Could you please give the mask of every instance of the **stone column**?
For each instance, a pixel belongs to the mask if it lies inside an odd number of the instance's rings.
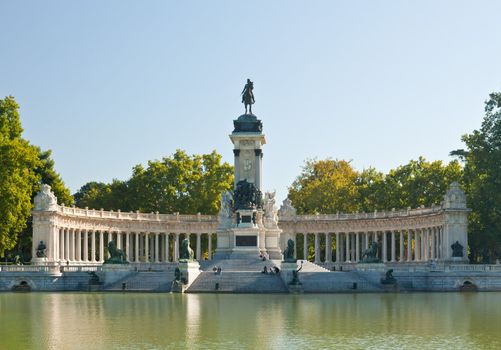
[[[303,238],[304,243],[303,246],[303,250],[304,260],[308,260],[308,235],[309,234],[305,233],[303,235],[304,240]]]
[[[326,241],[325,254],[325,258],[326,262],[332,262],[332,238],[331,233],[327,232],[325,233]]]
[[[404,260],[404,237],[403,230],[400,230],[399,241],[399,262],[403,262]]]
[[[314,258],[315,263],[319,263],[321,262],[320,255],[320,239],[319,234],[317,231],[314,235],[315,241],[315,260]]]
[[[126,244],[126,258],[128,262],[131,262],[130,254],[131,254],[130,244],[131,242],[130,237],[130,233],[128,230],[125,234]]]
[[[104,244],[104,231],[101,230],[99,233],[99,247],[100,245],[99,260],[100,262],[104,262],[104,253],[105,249]]]
[[[391,262],[395,262],[396,260],[396,246],[395,235],[395,231],[392,230],[391,233]]]
[[[434,260],[435,258],[435,227],[434,227],[430,229],[430,235],[431,233],[430,241],[431,245],[430,250],[431,255],[430,256],[431,260]]]
[[[200,233],[196,233],[196,258],[199,262],[200,261],[202,260],[201,255],[201,235]]]
[[[65,232],[65,236],[64,240],[65,244],[64,249],[64,259],[67,261],[69,261],[69,242],[70,244],[69,237],[69,228],[67,228],[63,231]]]
[[[164,262],[169,262],[170,253],[169,250],[169,235],[166,231],[164,234],[164,248],[165,252],[164,257]]]
[[[178,261],[179,259],[179,233],[174,233],[174,252],[173,261]]]
[[[208,260],[212,260],[212,235],[210,232],[208,235]]]
[[[81,261],[81,233],[80,235],[81,230],[80,229],[76,229],[75,232],[75,261]]]
[[[383,262],[387,262],[387,238],[386,231],[382,231],[382,253],[383,255],[382,260]]]
[[[114,232],[110,231],[108,233],[108,242],[106,243],[110,243],[113,239],[113,233]],[[110,255],[108,251],[106,254],[107,258],[110,258]]]
[[[351,262],[350,255],[350,234],[348,231],[345,235],[346,239],[346,247],[345,252],[346,250],[345,262]]]
[[[355,261],[358,263],[360,260],[360,245],[359,238],[360,240],[359,233],[360,232],[356,232],[355,234],[356,252],[355,257]]]
[[[366,232],[364,234],[364,249],[368,249],[369,245],[369,234],[370,233]]]
[[[339,263],[340,261],[340,245],[339,232],[336,232],[336,263]]]
[[[154,262],[157,263],[159,262],[159,234],[160,233],[156,232],[154,234],[154,253],[155,257],[154,258]]]
[[[429,230],[431,229],[427,228],[426,227],[424,234],[424,261],[428,261],[429,259],[430,253]]]
[[[407,232],[407,262],[411,262],[413,260],[412,251],[412,234],[410,229],[408,229]]]
[[[416,229],[415,232],[415,238],[414,251],[415,261],[421,261],[421,248],[420,229]]]
[[[71,229],[69,233],[70,235],[70,252],[69,250],[70,256],[70,261],[75,261],[75,244],[76,246],[75,238],[76,232],[75,234],[75,229]]]
[[[88,238],[88,230],[83,230],[83,256],[84,254],[83,260],[84,262],[88,262],[89,261],[88,250],[89,243]]]
[[[117,234],[117,247],[118,249],[122,249],[123,251],[122,240],[122,232],[118,231]]]
[[[139,261],[139,244],[140,232],[135,232],[135,253],[134,260],[137,264]]]
[[[94,230],[92,230],[91,233],[91,262],[96,262],[96,238],[95,240],[96,235],[96,231]]]
[[[145,232],[145,239],[144,248],[145,262],[150,262],[149,255],[149,232]]]

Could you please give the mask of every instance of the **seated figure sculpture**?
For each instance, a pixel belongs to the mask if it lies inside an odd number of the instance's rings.
[[[180,262],[189,262],[194,261],[194,252],[191,248],[190,246],[190,242],[188,238],[184,238],[181,245],[180,256]]]
[[[382,261],[377,257],[377,253],[378,245],[376,242],[372,242],[368,249],[367,249],[363,252],[362,259],[362,263],[379,263]]]
[[[294,241],[291,239],[289,239],[287,243],[287,247],[284,251],[283,254],[284,258],[283,256],[285,262],[294,262],[298,261],[294,258]]]
[[[116,244],[114,241],[110,241],[108,244],[107,248],[110,255],[110,258],[106,259],[103,264],[128,264],[127,260],[126,259],[126,255],[123,250],[117,248]]]

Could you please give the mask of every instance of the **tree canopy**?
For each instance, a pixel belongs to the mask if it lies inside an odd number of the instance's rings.
[[[221,163],[221,156],[215,151],[209,154],[197,155],[189,155],[184,151],[178,150],[171,156],[165,157],[161,160],[149,161],[146,168],[141,165],[134,166],[131,178],[127,181],[113,180],[110,184],[94,182],[86,183],[74,196],[78,207],[101,208],[108,210],[116,210],[150,212],[158,211],[164,213],[178,212],[188,214],[194,214],[199,212],[207,214],[215,214],[219,211],[221,193],[232,188],[233,180],[233,167],[227,163]]]
[[[18,111],[19,107],[13,97],[0,98],[0,256],[4,255],[5,251],[14,247],[17,241],[19,233],[24,229],[31,210],[31,197],[33,189],[37,183],[37,176],[34,169],[40,165],[36,149],[25,140],[21,138],[22,130]]]
[[[462,140],[466,145],[467,150],[456,150],[450,153],[457,156],[465,163],[464,170],[464,184],[467,196],[468,205],[472,210],[469,219],[469,236],[470,254],[473,261],[492,261],[497,258],[501,257],[501,93],[491,93],[485,104],[485,116],[479,130],[474,130],[471,134],[463,135]]]
[[[393,208],[401,208],[425,206],[441,202],[449,184],[454,181],[460,181],[462,174],[462,169],[458,161],[454,160],[447,164],[440,161],[430,162],[421,157],[417,160],[412,160],[407,164],[390,170],[386,175],[372,168],[357,172],[346,160],[308,160],[301,173],[289,188],[289,197],[299,214],[322,213],[351,212],[381,210],[389,210]]]
[[[26,140],[21,137],[23,130],[21,124],[18,105],[13,97],[10,96],[0,100],[0,256],[4,255],[6,251],[12,251],[18,255],[29,254],[31,247],[31,218],[30,213],[34,196],[40,189],[41,182],[51,185],[57,197],[69,204],[73,204],[73,198],[60,177],[54,170],[54,162],[50,156],[52,151],[43,151],[38,147],[32,145]]]

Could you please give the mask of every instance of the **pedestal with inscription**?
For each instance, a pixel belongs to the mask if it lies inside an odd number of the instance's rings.
[[[243,114],[234,121],[234,129],[231,135],[229,136],[234,146],[234,191],[224,193],[222,197],[221,210],[219,216],[218,242],[215,257],[226,258],[256,257],[261,254],[274,259],[280,259],[281,255],[279,247],[280,237],[280,231],[277,225],[265,225],[264,218],[269,214],[265,212],[262,188],[262,147],[266,142],[265,136],[262,132],[262,122],[254,114]]]

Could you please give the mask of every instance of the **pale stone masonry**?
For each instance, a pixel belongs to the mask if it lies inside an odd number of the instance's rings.
[[[373,240],[381,244],[380,257],[384,262],[407,263],[432,261],[467,261],[467,216],[469,211],[466,207],[465,196],[457,183],[453,183],[445,195],[443,203],[439,206],[409,210],[351,214],[315,215],[297,215],[287,199],[278,212],[278,229],[274,231],[283,250],[289,237],[295,241],[299,235],[314,235],[315,262],[355,263],[361,261],[363,252]],[[36,197],[33,213],[33,262],[38,264],[93,265],[102,264],[106,256],[106,244],[113,239],[126,253],[128,261],[132,263],[160,263],[177,260],[179,256],[179,244],[181,236],[196,235],[195,251],[197,260],[201,260],[204,255],[212,259],[212,235],[217,235],[221,217],[200,214],[196,215],[128,213],[60,206],[47,185]],[[463,247],[463,258],[453,258],[451,246],[457,240]],[[36,252],[40,240],[47,246],[45,258],[37,258]],[[320,259],[320,240],[327,240],[324,259]],[[308,240],[302,240],[307,243],[302,247],[296,247],[308,255]],[[202,239],[206,240],[206,250],[202,251]],[[333,242],[336,250],[330,250]]]

